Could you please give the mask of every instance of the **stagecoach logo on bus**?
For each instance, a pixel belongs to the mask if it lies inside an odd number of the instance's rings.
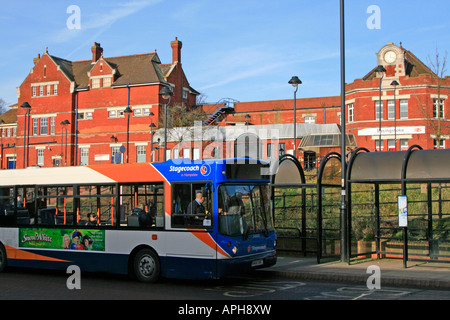
[[[211,167],[207,164],[203,165],[177,166],[170,166],[169,171],[170,172],[175,172],[181,176],[187,177],[191,176],[197,176],[200,171],[200,175],[207,176],[211,171]]]
[[[105,237],[104,230],[97,230],[85,229],[81,230],[65,229],[52,229],[30,228],[20,228],[19,233],[19,247],[28,248],[55,249],[81,250],[100,251],[105,251]]]

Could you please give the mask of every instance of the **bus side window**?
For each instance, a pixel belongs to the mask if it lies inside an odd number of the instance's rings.
[[[212,189],[211,184],[199,183],[192,184],[188,183],[172,184],[173,191],[172,198],[172,227],[178,227],[182,228],[191,227],[197,227],[202,228],[207,227],[212,227]]]

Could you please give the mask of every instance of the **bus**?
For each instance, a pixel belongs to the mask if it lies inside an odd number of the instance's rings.
[[[71,265],[77,265],[81,271],[132,274],[141,282],[156,282],[160,277],[186,279],[217,279],[233,273],[272,266],[276,263],[276,240],[271,213],[270,180],[267,173],[269,164],[260,160],[238,159],[224,159],[196,161],[176,159],[158,163],[113,164],[47,168],[34,167],[0,171],[0,271],[10,266],[66,270]],[[202,202],[200,210],[194,206],[193,201]]]

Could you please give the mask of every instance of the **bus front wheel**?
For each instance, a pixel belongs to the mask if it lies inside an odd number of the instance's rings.
[[[134,272],[138,280],[142,282],[148,282],[150,283],[155,282],[159,279],[160,273],[160,264],[158,255],[154,251],[150,249],[142,249],[135,254],[134,263]]]

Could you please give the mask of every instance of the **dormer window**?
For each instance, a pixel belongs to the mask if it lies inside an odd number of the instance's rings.
[[[92,80],[92,86],[93,90],[95,88],[100,88],[100,78],[95,78],[93,79]]]
[[[111,77],[105,77],[107,78],[103,78],[103,87],[110,87],[111,85]]]

